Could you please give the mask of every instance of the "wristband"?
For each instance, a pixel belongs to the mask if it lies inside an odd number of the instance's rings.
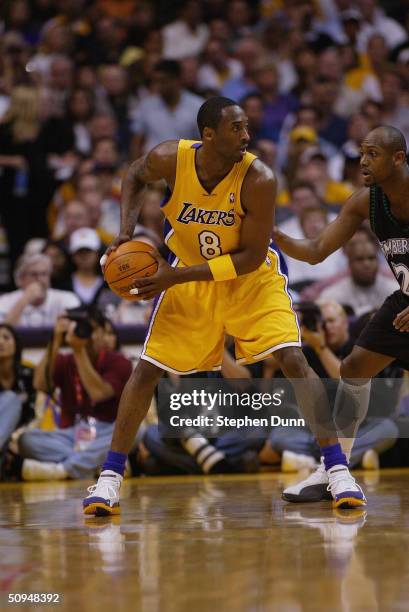
[[[237,277],[237,273],[234,266],[231,256],[227,254],[215,258],[208,261],[209,266],[212,274],[215,281],[224,281],[233,279]]]

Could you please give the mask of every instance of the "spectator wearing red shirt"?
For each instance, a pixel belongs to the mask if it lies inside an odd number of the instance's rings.
[[[36,389],[48,393],[58,390],[61,407],[61,422],[58,430],[49,432],[36,429],[25,432],[19,440],[20,452],[24,458],[22,475],[25,480],[59,480],[67,478],[88,478],[93,476],[109,448],[120,396],[132,370],[131,362],[118,352],[105,349],[105,328],[108,322],[97,309],[80,309],[86,316],[85,320],[90,326],[90,336],[84,339],[78,326],[83,326],[84,320],[79,324],[65,316],[59,318],[55,327],[53,339],[35,372],[34,385]],[[65,354],[60,352],[64,340],[73,351]]]

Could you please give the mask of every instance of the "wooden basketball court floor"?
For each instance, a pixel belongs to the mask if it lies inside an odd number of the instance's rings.
[[[368,494],[368,511],[333,511],[329,502],[297,505],[284,503],[280,497],[281,489],[299,477],[274,474],[229,477],[145,478],[125,481],[123,488],[122,516],[113,518],[84,518],[80,502],[88,482],[0,484],[0,610],[50,610],[122,612],[182,612],[186,611],[235,612],[275,611],[280,612],[344,612],[409,611],[409,470],[385,470],[377,473],[356,473]],[[25,594],[50,593],[59,595],[59,603],[8,604],[9,594]]]

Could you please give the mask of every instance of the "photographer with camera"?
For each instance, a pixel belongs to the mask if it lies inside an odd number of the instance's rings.
[[[342,306],[333,300],[319,304],[307,302],[299,304],[297,311],[300,316],[301,322],[302,341],[305,345],[303,351],[309,364],[321,378],[340,378],[341,360],[352,351],[353,342],[350,337],[347,316]]]
[[[60,428],[55,431],[30,430],[24,433],[19,440],[20,453],[24,459],[22,473],[24,480],[58,480],[68,478],[91,478],[103,460],[110,444],[120,396],[132,370],[131,362],[118,352],[106,350],[106,318],[96,309],[80,308],[69,310],[56,321],[53,338],[43,358],[35,370],[34,385],[37,390],[50,394],[58,389],[61,408]],[[61,352],[64,342],[71,350],[70,354]]]

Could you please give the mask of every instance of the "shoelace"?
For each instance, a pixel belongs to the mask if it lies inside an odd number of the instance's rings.
[[[347,490],[353,490],[350,485],[357,488],[362,493],[361,489],[352,476],[348,471],[343,471],[338,474],[330,480],[326,490],[332,493],[332,488],[336,485],[343,481],[347,482]]]
[[[105,480],[101,481],[103,482],[98,482],[97,484],[89,486],[87,489],[88,493],[92,494],[93,493],[94,493],[98,486],[102,484],[103,485],[107,487],[108,493],[110,495],[116,495],[116,493],[117,493],[115,489],[112,485],[112,481],[110,482],[105,482]]]

